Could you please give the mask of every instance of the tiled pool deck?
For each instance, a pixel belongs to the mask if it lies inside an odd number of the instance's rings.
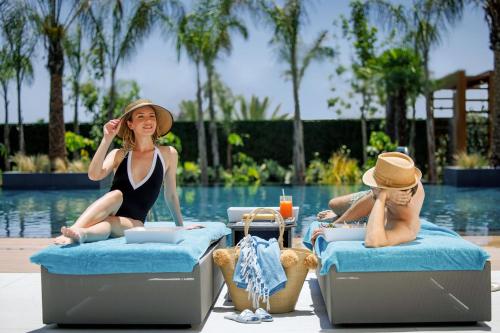
[[[271,323],[264,323],[257,325],[244,325],[224,319],[224,315],[232,312],[232,306],[225,301],[226,288],[224,288],[206,321],[201,326],[184,329],[165,327],[146,328],[142,327],[70,328],[59,328],[54,325],[44,325],[42,321],[41,294],[41,284],[38,266],[30,264],[28,259],[31,254],[51,243],[52,239],[2,238],[0,242],[0,333],[35,332],[69,332],[74,333],[86,331],[101,332],[116,332],[124,330],[128,332],[242,332],[262,333],[297,332],[454,332],[476,332],[481,331],[500,332],[500,292],[492,292],[492,321],[473,325],[459,326],[444,325],[432,326],[428,325],[350,326],[332,327],[327,316],[314,272],[309,274],[300,295],[295,312],[282,315],[275,315],[275,321]],[[464,237],[484,248],[491,254],[492,272],[492,281],[500,281],[500,237],[496,236],[486,237],[472,237]],[[294,239],[294,245],[300,245],[300,239]]]

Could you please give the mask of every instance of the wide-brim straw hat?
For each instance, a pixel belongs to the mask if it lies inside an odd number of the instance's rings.
[[[396,152],[390,152],[388,153],[383,153],[378,156],[375,167],[372,168],[366,171],[363,176],[363,183],[371,187],[386,189],[391,189],[404,190],[412,188],[419,182],[422,176],[421,172],[414,164],[413,160],[408,156],[402,153]]]
[[[146,106],[152,107],[155,111],[158,131],[159,137],[166,135],[170,130],[173,124],[173,118],[172,113],[165,108],[161,106],[154,103],[147,99],[140,99],[131,103],[125,107],[122,115],[120,118],[121,121],[128,114],[139,108]],[[122,138],[124,134],[125,129],[127,126],[127,124],[121,124],[119,132],[117,134],[118,137]]]

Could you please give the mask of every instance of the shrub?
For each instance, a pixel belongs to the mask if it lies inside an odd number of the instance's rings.
[[[477,153],[473,153],[469,154],[462,152],[455,156],[454,156],[456,163],[456,165],[463,168],[476,169],[480,168],[487,167],[489,164],[487,159],[481,155]]]
[[[448,136],[444,135],[440,135],[437,139],[437,144],[435,152],[436,173],[439,180],[441,181],[443,177],[444,171],[445,166],[446,168],[447,162],[448,139]]]
[[[89,157],[89,150],[96,150],[96,144],[93,140],[89,139],[77,134],[70,131],[65,131],[65,138],[66,148],[69,152],[73,153],[77,153],[81,156]]]
[[[181,139],[176,135],[172,132],[169,132],[168,134],[158,139],[158,141],[157,141],[159,145],[165,145],[172,146],[177,150],[179,154],[182,152],[182,146]]]
[[[321,184],[333,184],[337,185],[342,184],[356,184],[360,183],[361,177],[361,171],[358,165],[357,160],[349,157],[350,151],[343,145],[337,152],[335,152],[329,160],[327,165],[325,169],[325,172],[321,180]]]
[[[38,172],[50,172],[50,163],[49,159],[47,155],[40,154],[33,156],[28,156],[18,152],[10,158],[10,161],[15,164],[12,169],[15,171],[24,172],[29,172],[33,173]]]
[[[199,167],[196,163],[187,161],[182,164],[182,165],[183,166],[178,168],[177,173],[181,175],[180,179],[180,183],[198,183],[200,179],[201,172]]]
[[[376,131],[371,133],[368,146],[366,147],[368,158],[363,168],[366,170],[370,168],[375,166],[377,157],[380,153],[387,152],[395,151],[397,147],[397,142],[393,143],[388,135],[381,131]]]
[[[320,183],[322,178],[324,177],[325,171],[325,163],[319,158],[319,154],[320,153],[316,152],[314,154],[314,158],[310,163],[307,168],[306,173],[306,178],[305,176],[306,183],[311,184],[316,184]]]
[[[0,143],[0,157],[4,157],[7,153],[7,149],[5,145],[2,143]]]
[[[315,159],[312,160],[307,169],[306,174],[306,182],[312,184],[331,184],[335,185],[346,184],[355,184],[360,183],[361,177],[361,171],[357,164],[357,160],[349,157],[350,151],[343,145],[337,152],[333,153],[330,159],[325,163],[319,159],[319,154],[315,154]]]
[[[259,172],[260,168],[254,160],[246,154],[240,152],[235,155],[235,163],[231,170],[223,172],[222,177],[226,185],[247,185],[252,184],[257,185],[261,183],[261,176]]]
[[[19,152],[18,152],[10,158],[10,161],[15,164],[12,168],[13,170],[23,172],[37,172],[36,167],[34,159],[34,156],[27,156]]]
[[[50,161],[48,155],[40,154],[38,154],[34,156],[34,160],[36,172],[50,172]]]
[[[77,160],[74,160],[68,163],[67,168],[67,172],[84,173],[88,172],[88,168],[90,163],[90,159],[81,159]]]
[[[64,173],[68,172],[68,166],[67,162],[63,159],[59,158],[56,158],[54,162],[54,172],[59,173]]]
[[[488,135],[489,137],[488,124],[489,124],[488,117],[483,114],[477,114],[468,112],[466,115],[467,146],[467,153],[476,153],[484,156],[488,154]]]
[[[10,161],[15,164],[12,170],[23,172],[29,172],[33,173],[40,172],[51,172],[51,167],[49,157],[43,154],[39,154],[34,156],[27,156],[18,152],[10,158]],[[87,172],[90,161],[88,158],[84,158],[70,162],[69,163],[63,159],[57,158],[54,162],[54,170],[56,173],[75,172]]]
[[[264,183],[284,183],[286,178],[287,170],[283,167],[276,161],[271,159],[265,159],[263,164],[261,165],[259,169],[261,181]]]

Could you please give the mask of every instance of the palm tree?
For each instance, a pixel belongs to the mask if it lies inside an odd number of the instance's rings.
[[[248,35],[246,28],[238,17],[233,12],[234,7],[236,0],[203,0],[199,5],[198,9],[200,13],[209,19],[207,23],[210,27],[210,33],[206,35],[209,40],[204,44],[203,53],[203,63],[206,70],[207,80],[207,86],[208,106],[210,118],[210,124],[209,129],[211,140],[211,148],[213,156],[213,166],[216,171],[216,177],[218,178],[218,170],[220,163],[218,138],[214,103],[213,84],[215,69],[215,62],[223,51],[229,55],[232,49],[231,32],[234,31],[239,33],[246,39]]]
[[[84,68],[85,55],[82,49],[82,29],[80,24],[77,24],[73,35],[69,35],[63,42],[63,46],[66,54],[67,60],[70,66],[70,81],[74,107],[73,132],[79,134],[79,128],[78,111],[80,99],[80,82],[83,66]]]
[[[96,113],[95,109],[98,105],[99,101],[99,91],[94,82],[90,80],[78,86],[79,91],[81,96],[82,102],[82,106],[84,106],[87,112],[91,114],[95,114]]]
[[[3,47],[0,51],[0,84],[2,88],[2,94],[4,101],[5,118],[4,127],[4,144],[6,150],[4,156],[4,160],[5,170],[9,170],[9,162],[10,140],[9,113],[8,86],[11,80],[15,78],[15,73],[13,69],[12,59],[7,48]]]
[[[27,80],[29,84],[33,78],[33,67],[31,62],[31,58],[35,49],[36,41],[30,28],[22,6],[15,4],[8,9],[1,12],[2,30],[12,61],[11,63],[14,70],[16,82],[18,120],[19,140],[19,151],[24,154],[26,151],[25,146],[24,127],[22,115],[21,96],[21,92],[23,81]]]
[[[116,105],[116,72],[119,65],[131,57],[139,45],[148,35],[154,26],[157,17],[156,13],[160,4],[160,1],[150,1],[144,0],[129,2],[122,0],[113,0],[105,2],[95,2],[88,10],[88,21],[85,22],[90,26],[92,35],[96,46],[103,52],[106,64],[109,69],[110,82],[109,97],[109,103],[107,113],[107,119],[113,119]]]
[[[270,43],[276,47],[281,61],[286,62],[289,68],[285,73],[292,80],[292,84],[294,104],[294,138],[293,153],[294,175],[294,183],[299,184],[305,184],[305,158],[303,136],[303,127],[301,118],[299,96],[300,84],[307,68],[313,60],[321,60],[329,57],[333,57],[333,50],[329,47],[323,45],[327,37],[327,31],[320,32],[313,45],[309,49],[304,52],[304,56],[300,59],[301,44],[300,33],[306,22],[307,16],[303,0],[287,0],[282,7],[274,2],[263,1],[263,9],[267,23],[274,29],[274,35]]]
[[[274,110],[269,116],[268,111],[270,104],[270,100],[268,96],[264,97],[261,101],[256,95],[252,95],[249,104],[243,96],[238,96],[239,104],[240,105],[239,112],[235,115],[238,120],[267,120],[265,119],[274,120],[284,120],[288,119],[289,115],[287,114],[279,114],[281,105],[277,105]]]
[[[373,68],[373,62],[375,58],[375,48],[377,29],[368,25],[368,20],[365,11],[364,4],[359,0],[355,0],[350,2],[351,11],[351,15],[349,19],[343,18],[343,24],[344,36],[353,39],[353,46],[355,50],[355,57],[352,64],[352,70],[354,75],[354,79],[351,83],[353,90],[361,95],[361,105],[360,109],[361,117],[361,130],[363,157],[363,165],[367,160],[367,128],[366,115],[372,110],[371,103],[374,93]]]
[[[482,2],[483,9],[485,10],[485,17],[488,23],[490,30],[490,47],[494,54],[494,74],[493,81],[495,85],[494,104],[494,110],[490,110],[494,116],[492,126],[492,135],[493,133],[491,149],[491,162],[494,167],[500,166],[500,95],[499,91],[500,83],[500,0],[486,0]]]
[[[54,168],[54,162],[56,158],[65,159],[66,155],[64,118],[63,85],[62,81],[65,61],[62,43],[69,28],[85,9],[89,0],[70,0],[66,1],[46,0],[24,0],[26,11],[32,21],[36,26],[38,32],[44,39],[44,44],[47,54],[47,66],[50,76],[49,121],[49,157]]]
[[[233,135],[234,125],[234,116],[236,112],[235,105],[236,103],[236,99],[232,92],[230,88],[225,85],[217,74],[215,74],[213,79],[214,79],[213,86],[216,99],[216,104],[221,115],[222,121],[222,128],[224,132],[225,136],[227,140],[226,151],[226,169],[230,170],[232,167],[232,142],[230,139],[232,133]]]
[[[392,142],[397,140],[399,145],[408,145],[408,140],[407,107],[408,102],[415,94],[414,92],[418,89],[422,74],[420,60],[418,56],[412,49],[406,48],[396,48],[385,51],[377,60],[377,65],[381,83],[379,86],[383,87],[386,101],[386,132],[390,137]]]
[[[197,90],[196,94],[197,104],[197,121],[198,147],[198,154],[201,174],[200,176],[202,185],[208,185],[208,169],[207,160],[206,137],[203,114],[202,95],[202,90],[200,78],[200,66],[203,60],[203,49],[208,39],[207,37],[210,31],[207,31],[206,18],[195,12],[183,16],[179,21],[177,28],[176,46],[178,57],[180,60],[181,51],[184,50],[189,59],[195,64],[196,70],[196,74]]]
[[[196,100],[184,100],[180,102],[179,107],[179,113],[177,116],[177,120],[182,121],[190,121],[195,122],[197,118],[197,104]]]
[[[371,0],[365,4],[369,10],[372,6],[378,14],[382,24],[391,28],[396,28],[396,31],[402,34],[405,40],[409,42],[414,49],[420,56],[422,60],[424,83],[423,89],[426,101],[426,119],[427,135],[428,157],[428,168],[429,182],[433,183],[437,181],[435,154],[435,142],[434,119],[432,101],[432,96],[429,66],[430,49],[441,41],[442,33],[455,23],[462,15],[464,4],[464,0],[449,0],[445,1],[423,0],[413,0],[412,4],[409,8],[402,5],[394,5],[386,0]]]

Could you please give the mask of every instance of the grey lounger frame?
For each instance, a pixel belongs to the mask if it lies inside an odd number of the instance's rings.
[[[408,272],[372,272],[338,273],[334,265],[330,270],[329,274],[323,276],[319,275],[319,267],[316,273],[329,318],[331,324],[406,323],[460,322],[491,321],[491,262],[487,261],[482,271],[430,271]]]
[[[223,278],[219,268],[213,263],[212,254],[215,249],[225,247],[225,236],[218,241],[212,244],[191,272],[187,273],[143,273],[92,275],[66,275],[49,273],[43,265],[41,270],[42,288],[43,322],[47,324],[147,324],[161,325],[165,324],[188,325],[196,325],[202,323],[218,296],[223,284]]]

